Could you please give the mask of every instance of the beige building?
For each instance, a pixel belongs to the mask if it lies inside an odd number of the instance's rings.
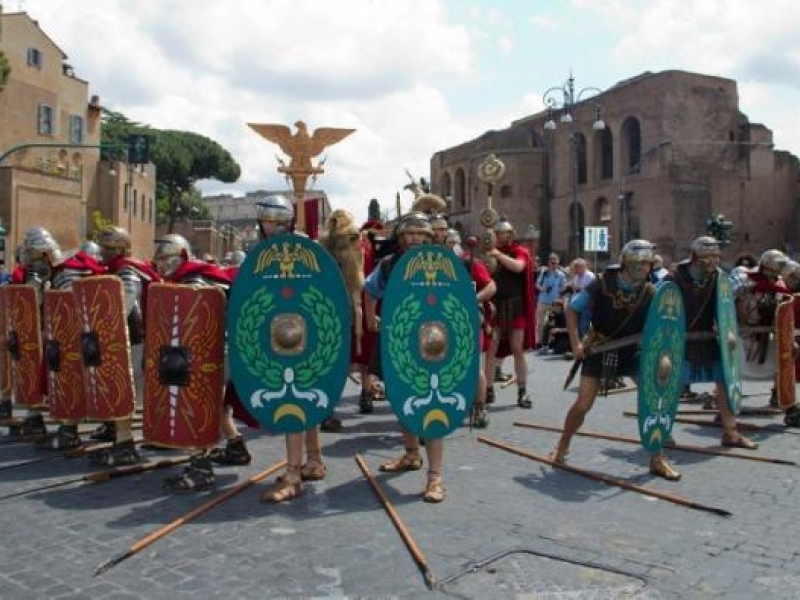
[[[74,68],[66,62],[67,56],[26,13],[2,13],[2,34],[0,46],[11,66],[9,79],[0,96],[0,218],[7,231],[7,247],[11,255],[29,227],[42,226],[50,230],[64,250],[74,249],[95,230],[95,215],[132,231],[135,253],[151,253],[155,219],[155,173],[152,165],[136,166],[126,164],[124,147],[105,151],[124,160],[101,160],[100,142],[101,108],[98,96],[90,96],[88,83],[76,76]]]
[[[599,263],[615,260],[624,241],[640,236],[655,242],[668,262],[686,257],[691,239],[706,232],[706,219],[719,213],[734,223],[733,238],[723,257],[728,263],[740,252],[758,253],[773,246],[794,254],[800,250],[800,170],[796,156],[773,148],[772,132],[766,126],[752,123],[739,111],[737,86],[734,80],[679,71],[643,74],[621,82],[597,96],[574,104],[571,124],[559,122],[564,111],[544,112],[522,118],[501,131],[491,131],[476,139],[435,154],[430,161],[433,192],[451,197],[453,221],[466,233],[479,232],[478,214],[487,206],[487,186],[477,178],[477,166],[492,151],[506,166],[505,174],[492,193],[493,207],[513,222],[520,237],[539,236],[540,255],[554,250],[567,259],[585,251],[584,227],[608,227],[611,251],[597,256]],[[603,127],[594,129],[599,107]],[[556,130],[544,128],[552,116]]]

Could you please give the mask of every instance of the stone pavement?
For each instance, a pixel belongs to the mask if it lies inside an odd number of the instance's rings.
[[[559,358],[530,355],[530,388],[535,407],[529,411],[516,408],[514,385],[499,392],[488,430],[459,429],[445,444],[446,502],[435,506],[420,501],[425,471],[400,475],[378,474],[378,464],[402,451],[402,439],[387,403],[377,403],[374,415],[358,415],[356,386],[349,382],[338,410],[347,430],[340,434],[322,434],[329,476],[325,481],[306,484],[303,498],[276,507],[257,500],[266,482],[247,489],[102,574],[92,575],[99,564],[123,553],[138,540],[237,483],[283,458],[283,438],[261,432],[246,432],[255,460],[251,467],[218,469],[218,490],[212,494],[168,496],[161,492],[162,470],[97,484],[75,483],[0,501],[0,598],[127,598],[162,599],[322,597],[597,598],[800,598],[800,547],[797,526],[800,468],[675,451],[670,454],[684,479],[669,483],[647,474],[647,454],[637,445],[575,437],[569,462],[734,513],[728,518],[663,501],[577,476],[477,442],[479,434],[544,455],[553,447],[558,434],[515,427],[514,420],[537,421],[560,427],[575,392],[560,390],[570,363]],[[89,471],[86,460],[60,458],[11,469],[12,464],[46,455],[27,444],[10,444],[0,443],[0,496],[78,477]],[[599,399],[586,421],[585,429],[636,437],[636,422],[621,414],[635,409],[635,393],[626,392]],[[426,560],[437,585],[430,589],[353,457],[362,454]],[[747,422],[774,426],[776,430],[751,434],[761,443],[759,455],[800,461],[800,429],[784,433],[779,417],[748,417]],[[678,423],[674,431],[677,442],[718,448],[720,430]],[[764,406],[769,384],[745,384],[746,406]],[[682,409],[701,407],[684,402]]]

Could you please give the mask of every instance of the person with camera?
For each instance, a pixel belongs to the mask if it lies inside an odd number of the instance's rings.
[[[549,257],[547,266],[541,271],[536,280],[537,300],[536,310],[537,346],[541,351],[544,347],[544,329],[550,309],[554,301],[560,297],[566,286],[566,276],[560,265],[560,259],[557,253],[552,253]]]

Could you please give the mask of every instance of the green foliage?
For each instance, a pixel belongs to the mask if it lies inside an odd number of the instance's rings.
[[[146,135],[150,137],[150,159],[155,164],[157,175],[156,205],[158,222],[168,222],[170,231],[178,218],[202,219],[209,216],[194,185],[199,180],[214,179],[226,183],[236,182],[240,175],[240,168],[229,152],[213,140],[192,132],[173,130],[159,130],[130,120],[121,113],[103,109],[102,143],[106,148],[104,152],[105,157],[119,157],[126,151],[130,135]]]
[[[7,58],[4,53],[0,50],[0,92],[4,88],[11,70],[10,65]],[[0,40],[2,40],[2,25],[1,23],[2,19],[0,19]],[[3,11],[2,7],[2,3],[0,3],[0,14],[1,16]]]

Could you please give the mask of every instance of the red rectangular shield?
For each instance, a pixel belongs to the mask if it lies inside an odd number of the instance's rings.
[[[784,409],[795,405],[795,361],[793,350],[795,339],[794,333],[795,329],[794,316],[794,298],[790,296],[787,300],[780,302],[776,310],[775,326],[777,358],[777,377],[776,388],[779,405]]]
[[[152,284],[148,291],[145,340],[144,437],[150,443],[173,448],[207,448],[216,444],[219,434],[219,418],[224,388],[225,294],[217,288],[172,284]]]
[[[32,409],[41,409],[46,407],[45,388],[43,365],[42,339],[39,306],[36,290],[32,285],[21,284],[4,285],[2,297],[2,309],[5,319],[5,329],[3,333],[3,343],[7,344],[7,350],[9,357],[12,397],[17,406]]]
[[[47,372],[48,390],[48,401],[50,408],[50,416],[55,419],[72,420],[82,420],[88,416],[81,352],[81,322],[74,293],[67,290],[47,290],[44,294],[44,359]]]
[[[128,344],[127,327],[122,282],[118,277],[111,275],[85,277],[73,283],[73,293],[77,302],[81,328],[81,353],[87,404],[87,418],[100,420],[115,420],[129,417],[134,411],[135,397],[130,348]]]

